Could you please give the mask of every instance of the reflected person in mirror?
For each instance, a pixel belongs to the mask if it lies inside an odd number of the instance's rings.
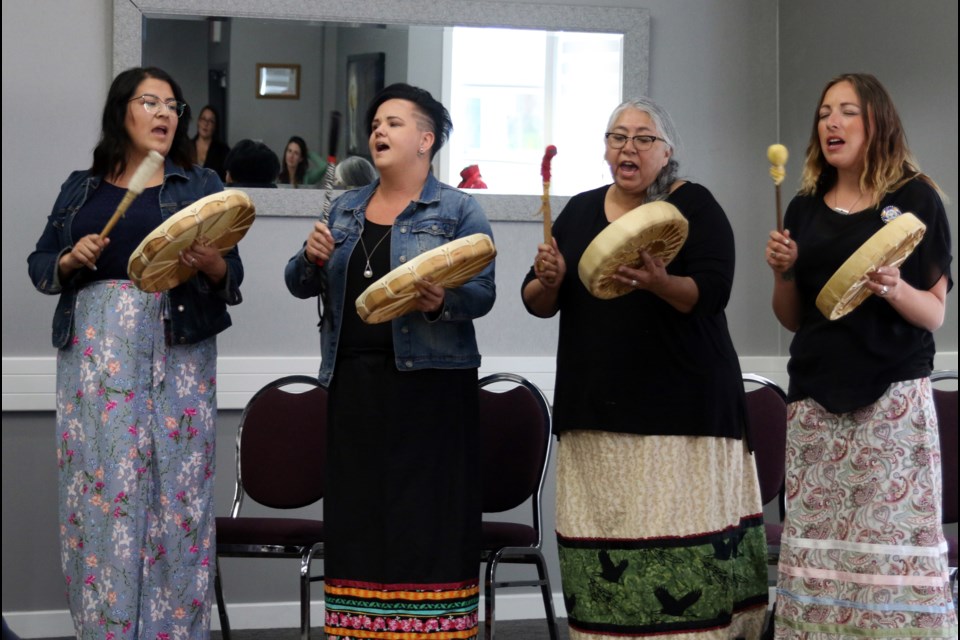
[[[203,167],[214,170],[223,182],[226,174],[225,163],[230,147],[219,137],[219,128],[220,116],[218,111],[211,105],[206,105],[201,109],[197,123],[197,134],[192,140],[191,152],[193,161]]]
[[[480,504],[477,370],[480,362],[473,321],[489,312],[496,298],[493,262],[462,286],[448,290],[424,280],[417,283],[417,309],[383,324],[364,324],[355,310],[354,300],[377,279],[425,251],[476,233],[491,234],[490,226],[478,203],[470,196],[438,181],[430,172],[431,161],[447,138],[452,125],[446,108],[423,89],[397,83],[382,90],[368,107],[369,150],[381,178],[360,189],[346,192],[333,202],[328,225],[317,221],[304,246],[290,259],[285,272],[287,288],[298,298],[318,297],[324,284],[327,292],[322,315],[320,383],[329,386],[328,463],[324,501],[326,637],[351,639],[366,620],[379,620],[379,631],[399,640],[437,633],[461,638],[475,637],[478,629]]]

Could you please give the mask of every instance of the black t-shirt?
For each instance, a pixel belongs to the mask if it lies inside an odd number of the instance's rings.
[[[830,321],[816,308],[816,299],[825,283],[856,250],[884,225],[880,212],[897,213],[889,207],[916,215],[926,226],[924,238],[912,254],[900,267],[900,277],[916,289],[929,290],[946,273],[950,287],[951,240],[946,214],[940,198],[931,186],[920,180],[913,180],[882,199],[878,206],[852,214],[840,214],[826,205],[822,195],[794,197],[787,210],[784,224],[797,244],[796,279],[801,301],[801,322],[790,348],[791,357],[788,366],[790,377],[789,400],[811,397],[833,413],[843,413],[869,405],[878,399],[892,383],[928,376],[932,369],[935,346],[932,333],[909,323],[881,297],[871,295],[858,308],[838,320]]]
[[[738,359],[728,332],[724,310],[731,292],[735,259],[733,234],[725,213],[707,189],[694,183],[685,183],[667,198],[689,220],[688,240],[666,270],[673,275],[693,277],[699,291],[698,301],[691,313],[681,313],[650,292],[638,291],[605,301],[591,295],[578,277],[579,259],[593,238],[609,224],[603,211],[607,186],[574,196],[555,221],[553,232],[568,267],[559,294],[560,324],[554,404],[554,431],[581,429],[652,435],[720,436],[740,439],[744,424],[744,396]],[[531,269],[523,286],[535,277]]]

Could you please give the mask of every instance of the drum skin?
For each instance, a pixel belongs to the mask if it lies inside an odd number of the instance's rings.
[[[433,283],[447,289],[455,288],[467,282],[485,268],[496,257],[496,249],[491,238],[486,234],[479,233],[457,239],[425,252],[391,271],[368,287],[356,300],[356,310],[361,319],[368,324],[376,324],[388,321],[411,312],[415,308],[417,293],[415,283],[428,278]]]
[[[688,222],[675,206],[665,201],[654,201],[640,206],[624,214],[596,236],[583,253],[578,266],[580,279],[591,294],[600,299],[610,299],[624,295],[635,290],[630,285],[619,282],[612,277],[620,266],[636,268],[642,265],[641,252],[646,251],[666,265],[670,263],[685,243],[688,233]]]
[[[255,220],[255,207],[247,194],[239,190],[225,190],[200,199],[170,217],[146,237],[132,254],[128,263],[128,274],[132,282],[143,291],[152,292],[166,291],[186,281],[196,273],[196,269],[180,263],[179,254],[199,238],[204,238],[222,254],[226,254],[243,238]]]
[[[883,266],[899,267],[909,256],[920,242],[925,234],[926,226],[913,213],[903,213],[886,224],[857,249],[840,267],[827,282],[821,290],[816,300],[816,306],[828,320],[836,320],[846,315],[858,307],[863,301],[873,293],[870,289],[864,286],[868,280],[868,274]]]

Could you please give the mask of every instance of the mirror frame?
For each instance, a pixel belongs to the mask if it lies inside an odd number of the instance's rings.
[[[113,75],[141,64],[143,18],[148,17],[194,16],[232,17],[354,23],[435,25],[440,26],[508,27],[562,31],[591,31],[623,34],[623,60],[622,93],[625,98],[646,95],[648,84],[649,48],[649,10],[642,8],[577,6],[474,0],[468,3],[461,0],[369,0],[361,3],[354,0],[237,0],[227,3],[216,0],[114,0],[113,35]],[[250,194],[256,203],[258,216],[315,217],[322,206],[323,189],[250,189]],[[539,223],[540,196],[508,195],[471,192],[491,221],[522,221]],[[559,211],[569,197],[551,197],[551,206]]]

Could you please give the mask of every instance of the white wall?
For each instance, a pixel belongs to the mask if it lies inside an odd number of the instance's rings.
[[[762,260],[762,246],[773,219],[773,190],[767,175],[766,146],[782,139],[797,159],[820,86],[841,67],[871,67],[893,91],[922,164],[957,199],[957,7],[952,0],[929,0],[917,6],[896,1],[838,0],[797,3],[762,0],[651,0],[650,93],[673,113],[683,139],[680,157],[684,174],[711,189],[733,222],[739,256],[736,283],[727,316],[740,356],[776,358],[786,353],[788,336],[780,331],[769,310],[770,278]],[[61,183],[72,169],[88,166],[98,133],[101,105],[111,78],[112,2],[108,0],[8,0],[3,3],[3,334],[2,356],[51,356],[48,330],[56,300],[34,293],[26,275],[25,260],[40,232]],[[3,613],[64,609],[58,562],[53,417],[46,413],[3,413],[3,598]],[[221,356],[301,356],[317,350],[315,305],[290,298],[280,281],[283,264],[301,242],[309,222],[298,219],[265,218],[257,221],[241,248],[247,271],[243,303],[233,314],[235,326],[220,339]],[[486,356],[551,356],[555,350],[555,322],[528,317],[519,303],[519,285],[541,233],[537,223],[496,223],[499,299],[492,313],[477,323],[481,349]],[[236,561],[226,566],[230,602],[295,601],[294,567]],[[217,510],[227,512],[232,484],[232,442],[237,412],[222,412],[218,427]],[[957,293],[951,293],[947,327],[936,335],[942,349],[957,351]],[[269,120],[279,129],[270,138],[286,142],[285,113],[272,111]],[[249,67],[231,70],[234,77],[252,76],[254,62],[267,60],[250,45]],[[582,0],[584,4],[635,7],[639,0]],[[547,538],[551,572],[559,589],[555,545]],[[300,105],[320,104],[320,89],[301,100]],[[321,136],[322,120],[317,109],[315,130],[306,135]],[[285,61],[286,51],[270,51],[272,61]],[[799,166],[790,161],[788,181],[796,179]],[[950,206],[951,225],[958,229],[956,204]],[[554,509],[548,504],[544,518],[551,529]]]

